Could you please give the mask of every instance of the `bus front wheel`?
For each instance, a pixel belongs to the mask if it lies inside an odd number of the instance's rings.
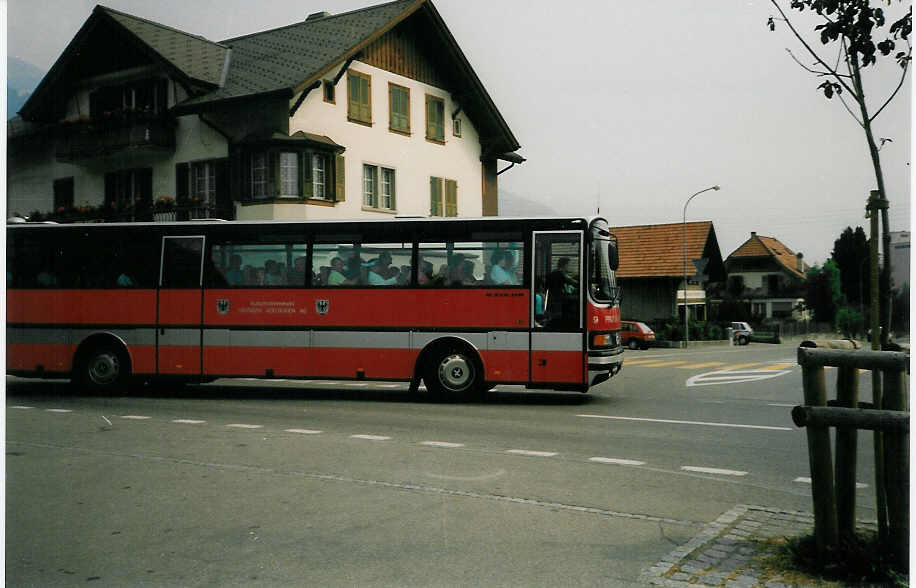
[[[83,387],[95,392],[109,392],[121,389],[126,383],[130,373],[130,361],[125,351],[114,344],[104,343],[93,346],[85,352],[77,363],[77,369],[75,381]]]
[[[433,397],[442,398],[449,398],[470,397],[483,389],[482,368],[478,359],[474,353],[457,346],[449,346],[434,352],[426,368],[423,379],[427,389]]]

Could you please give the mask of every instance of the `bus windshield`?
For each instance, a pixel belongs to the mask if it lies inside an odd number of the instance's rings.
[[[600,224],[604,226],[593,225],[590,235],[589,244],[589,260],[590,264],[589,277],[589,292],[592,299],[601,303],[615,303],[619,290],[617,286],[615,272],[611,269],[612,259],[617,257],[616,242],[611,240],[605,224]]]

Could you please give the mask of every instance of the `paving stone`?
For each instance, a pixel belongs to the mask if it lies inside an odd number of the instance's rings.
[[[671,579],[675,580],[686,581],[690,579],[691,575],[687,573],[681,572],[679,572],[672,575]]]
[[[781,582],[773,581],[768,581],[765,585],[764,583],[765,588],[787,588],[787,585]]]

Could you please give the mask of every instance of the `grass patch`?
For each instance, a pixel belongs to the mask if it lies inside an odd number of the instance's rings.
[[[840,582],[844,584],[871,583],[880,583],[887,586],[908,587],[908,577],[880,544],[876,533],[868,532],[859,532],[853,539],[844,541],[837,547],[828,551],[823,561],[817,557],[816,541],[813,535],[807,535],[769,541],[775,548],[773,554],[766,558],[764,565],[784,577],[797,572],[829,582]]]

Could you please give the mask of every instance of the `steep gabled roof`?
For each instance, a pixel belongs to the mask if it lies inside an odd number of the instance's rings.
[[[189,110],[193,107],[226,100],[287,90],[290,94],[308,85],[310,81],[345,59],[354,49],[364,46],[367,39],[378,37],[377,32],[389,29],[416,9],[420,3],[416,0],[397,0],[389,3],[341,14],[308,20],[279,28],[227,40],[220,43],[232,49],[231,65],[223,87],[185,102],[181,105],[183,110]]]
[[[164,60],[193,80],[216,86],[220,85],[225,69],[228,47],[188,33],[147,20],[111,9],[100,6],[96,9],[106,12],[114,20],[131,32]]]
[[[618,239],[620,264],[616,276],[623,278],[650,277],[682,277],[684,272],[684,257],[683,253],[684,223],[616,227],[609,229]],[[686,222],[686,255],[688,276],[697,273],[690,260],[703,257],[711,238],[714,242],[715,248],[719,249],[711,221]],[[721,265],[721,257],[716,250],[717,260],[710,261]]]
[[[776,238],[764,236],[759,236],[753,231],[749,239],[728,256],[726,263],[734,259],[742,258],[747,259],[765,259],[770,258],[774,260],[791,274],[803,278],[807,275],[798,269],[798,257],[795,253]],[[808,269],[808,265],[803,263],[804,270]]]
[[[221,83],[227,63],[228,48],[224,46],[167,26],[98,5],[39,84],[20,111],[24,119],[31,120],[42,117],[42,112],[54,101],[59,85],[72,82],[78,77],[77,70],[85,75],[86,67],[74,67],[81,60],[92,59],[86,55],[96,55],[97,47],[91,47],[101,36],[105,41],[115,36],[125,44],[124,53],[140,55],[148,62],[159,63],[177,77],[189,84],[217,87]]]

